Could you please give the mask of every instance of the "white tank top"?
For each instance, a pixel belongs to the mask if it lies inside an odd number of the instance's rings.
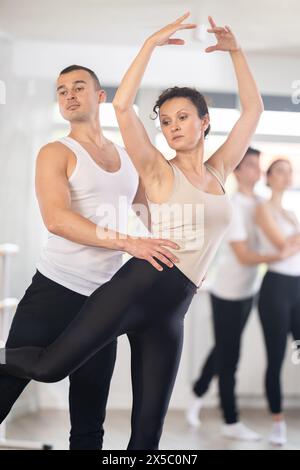
[[[71,210],[97,224],[122,233],[127,233],[128,215],[138,187],[138,175],[126,151],[122,147],[115,145],[121,159],[121,168],[116,172],[108,172],[102,169],[92,158],[82,145],[71,137],[65,137],[58,140],[71,150],[76,156],[76,166],[69,180],[71,199]],[[98,247],[88,246],[76,243],[48,232],[48,240],[42,250],[40,258],[37,264],[37,268],[43,275],[59,284],[85,296],[89,296],[98,287],[109,280],[122,265],[122,252]]]
[[[292,256],[283,260],[271,263],[269,263],[268,267],[269,271],[277,272],[277,273],[295,276],[300,276],[300,251]],[[292,212],[289,212],[289,217],[293,219],[296,222],[294,223],[281,213],[277,210],[272,208],[272,212],[278,226],[278,227],[287,238],[300,232],[300,225],[295,216]],[[258,228],[258,233],[261,253],[268,254],[275,254],[279,251],[272,243],[259,226]]]
[[[218,180],[224,191],[224,195],[216,195],[205,192],[195,187],[175,164],[170,163],[174,173],[174,183],[172,193],[168,201],[162,204],[155,204],[148,199],[149,208],[151,213],[152,233],[156,238],[162,238],[171,239],[179,245],[181,249],[175,250],[168,247],[177,257],[180,261],[175,265],[197,286],[201,285],[203,279],[231,220],[232,214],[231,204],[228,197],[225,193],[224,184],[220,174],[206,162],[206,167]]]

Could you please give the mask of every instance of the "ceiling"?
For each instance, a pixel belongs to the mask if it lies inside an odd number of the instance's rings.
[[[16,39],[24,39],[63,42],[122,45],[138,45],[154,31],[189,10],[192,14],[191,19],[198,23],[206,22],[208,13],[214,16],[219,24],[229,24],[236,33],[246,50],[256,52],[300,57],[300,37],[299,30],[300,4],[299,0],[193,0],[187,1],[179,0],[28,0],[0,0],[0,31]],[[197,47],[193,32],[184,32],[182,37],[188,38],[188,47]]]

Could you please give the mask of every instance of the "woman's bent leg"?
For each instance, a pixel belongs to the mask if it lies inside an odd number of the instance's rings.
[[[100,349],[112,341],[120,334],[120,330],[126,328],[126,322],[131,320],[126,314],[130,315],[130,308],[159,278],[162,273],[158,271],[146,261],[132,258],[115,274],[111,280],[100,287],[89,297],[78,314],[66,329],[50,346],[45,348],[31,347],[1,350],[5,352],[5,365],[0,366],[3,372],[25,378],[30,378],[44,382],[53,382],[61,380],[72,373]]]

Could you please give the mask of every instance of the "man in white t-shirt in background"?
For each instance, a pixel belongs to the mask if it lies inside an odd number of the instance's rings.
[[[195,427],[200,426],[199,413],[202,407],[202,397],[206,392],[214,376],[218,375],[220,400],[224,419],[222,434],[226,437],[244,440],[260,440],[260,435],[246,427],[239,419],[235,395],[235,374],[237,369],[240,353],[241,336],[252,308],[254,299],[260,287],[260,279],[258,275],[258,268],[260,263],[266,263],[280,259],[287,255],[284,251],[272,256],[259,254],[259,249],[254,216],[256,206],[261,200],[254,192],[254,187],[261,177],[260,160],[260,152],[250,147],[247,151],[243,159],[234,172],[238,185],[238,191],[232,196],[233,212],[233,219],[224,241],[222,254],[217,264],[217,269],[212,283],[209,287],[212,307],[215,341],[215,346],[207,357],[199,377],[194,383],[193,390],[194,398],[186,413],[188,423]]]

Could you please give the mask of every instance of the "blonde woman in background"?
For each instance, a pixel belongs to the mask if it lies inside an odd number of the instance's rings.
[[[291,186],[292,182],[293,171],[291,163],[285,158],[279,158],[272,162],[267,171],[267,183],[272,193],[268,201],[258,205],[256,212],[256,221],[259,227],[260,246],[263,251],[271,254],[281,249],[286,249],[294,251],[294,255],[282,260],[268,264],[268,270],[263,280],[259,298],[259,313],[264,335],[267,357],[267,367],[265,379],[266,395],[273,420],[273,424],[269,442],[275,445],[284,445],[287,441],[287,432],[286,425],[282,411],[282,399],[280,375],[285,354],[287,338],[290,332],[296,341],[300,339],[300,225],[294,213],[285,209],[282,202],[285,191]]]

